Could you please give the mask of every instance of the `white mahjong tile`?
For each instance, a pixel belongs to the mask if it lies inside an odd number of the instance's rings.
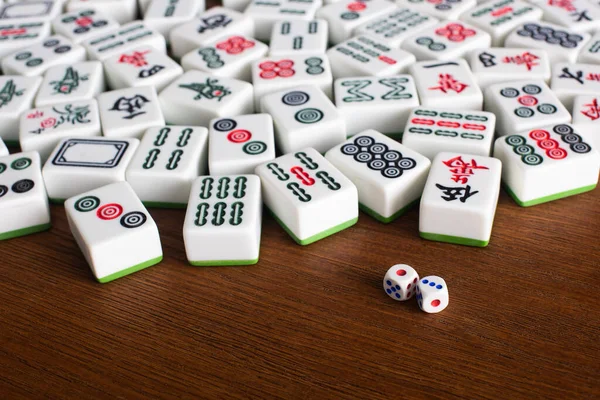
[[[598,173],[600,166],[600,153],[583,137],[573,125],[567,124],[559,124],[545,126],[511,135],[498,138],[495,143],[494,150],[494,157],[502,160],[503,166],[502,180],[509,194],[521,206],[526,207],[558,199],[592,190],[596,187],[598,180]]]
[[[316,19],[314,20],[283,20],[275,22],[271,34],[269,46],[269,55],[274,57],[281,56],[308,53],[325,53],[328,42],[328,22],[322,19]]]
[[[600,6],[594,4],[587,0],[529,0],[534,4],[543,10],[543,20],[566,27],[573,31],[580,32],[587,32],[591,33],[600,28]]]
[[[172,29],[182,24],[192,20],[198,12],[204,11],[205,7],[204,0],[152,0],[148,6],[144,13],[144,24],[167,38]]]
[[[576,96],[574,100],[572,114],[574,127],[590,140],[596,149],[600,149],[600,94],[594,95],[584,95]]]
[[[205,127],[183,126],[162,126],[148,129],[144,135],[140,145],[126,172],[126,178],[128,182],[146,206],[176,208],[184,207],[188,200],[192,183],[198,176],[206,173],[208,132]]]
[[[373,129],[387,135],[399,135],[403,130],[411,110],[419,106],[419,99],[413,78],[409,75],[397,75],[386,77],[374,77],[368,76],[352,77],[337,79],[334,84],[335,104],[346,123],[347,135],[350,136],[368,129]]]
[[[92,9],[83,9],[66,13],[59,16],[52,21],[52,25],[54,32],[70,39],[75,43],[80,43],[98,36],[116,31],[119,27],[119,23],[110,16]]]
[[[42,81],[42,77],[26,77],[20,76],[0,75],[0,137],[6,142],[13,145],[18,144],[19,123],[21,115],[23,112],[33,107],[34,99]]]
[[[69,138],[61,140],[51,153],[42,170],[48,196],[53,202],[62,203],[65,199],[96,188],[120,181],[125,181],[125,171],[139,144],[138,139],[112,139],[101,137],[93,138]]]
[[[429,240],[481,247],[487,246],[490,239],[500,188],[501,175],[503,167],[501,161],[495,158],[454,152],[441,152],[433,159],[430,171],[421,199],[419,218],[419,231],[421,237]]]
[[[17,24],[33,22],[49,22],[61,13],[62,3],[59,1],[44,0],[40,1],[23,1],[0,5],[0,24],[9,23],[13,23]]]
[[[65,209],[70,229],[78,245],[97,280],[103,284],[156,264],[162,260],[163,254],[158,229],[153,219],[127,182],[118,182],[72,197],[65,202]]]
[[[120,24],[125,24],[137,19],[137,0],[69,0],[66,6],[66,10],[69,12],[80,10],[92,9],[109,16],[115,20]]]
[[[0,157],[2,157],[6,156],[10,154],[8,148],[0,136]]]
[[[36,107],[41,107],[64,102],[69,102],[92,99],[101,93],[105,89],[104,75],[102,64],[97,61],[88,61],[79,63],[59,65],[48,69],[45,74],[39,91],[34,102]]]
[[[449,20],[458,19],[460,15],[466,12],[477,4],[476,0],[440,0],[436,1],[422,0],[396,0],[396,4],[401,7],[406,7],[432,16],[441,20]]]
[[[50,35],[51,28],[49,22],[44,22],[40,21],[36,22],[13,22],[15,23],[0,20],[0,58],[1,58],[16,51],[21,48],[28,47],[41,42],[45,38]]]
[[[600,65],[594,64],[579,64],[560,63],[552,65],[552,70],[551,89],[558,98],[568,109],[572,108],[574,97],[578,95],[592,95],[600,93]]]
[[[309,21],[315,18],[315,13],[322,3],[321,0],[304,0],[300,1],[292,0],[281,0],[276,2],[272,2],[260,0],[252,0],[243,13],[254,21],[254,37],[259,40],[264,41],[268,41],[275,22],[282,20],[289,20],[296,21],[298,20]]]
[[[239,12],[243,12],[244,10],[249,4],[251,0],[222,0],[221,2],[224,8],[231,9]]]
[[[300,151],[287,154],[258,167],[255,173],[261,178],[263,198],[264,202],[284,229],[298,244],[306,245],[334,234],[355,224],[358,219],[358,196],[356,186],[318,152],[310,147]]]
[[[257,263],[259,258],[262,221],[262,200],[260,179],[254,175],[219,175],[217,176],[200,176],[195,180],[190,193],[188,206],[183,227],[183,234],[187,259],[191,265],[200,266],[252,265]]]
[[[581,51],[576,61],[580,63],[595,64],[600,64],[600,31],[598,31],[587,43]]]

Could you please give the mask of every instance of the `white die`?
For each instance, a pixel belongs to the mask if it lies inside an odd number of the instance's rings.
[[[458,153],[440,152],[433,160],[430,172],[421,199],[419,218],[419,229],[421,237],[429,240],[481,247],[487,246],[490,239],[500,188],[502,164],[498,159],[489,157]]]
[[[328,25],[327,21],[320,19],[307,21],[303,20],[287,20],[277,21],[273,27],[269,45],[270,46],[269,55],[273,57],[307,53],[325,53],[328,41]]]
[[[163,52],[149,46],[141,46],[115,55],[108,58],[103,61],[107,82],[110,88],[115,89],[144,86],[152,86],[159,92],[179,76],[183,74],[183,68],[170,58]]]
[[[158,229],[155,222],[127,182],[118,182],[96,189],[68,199],[65,203],[65,209],[69,226],[76,241],[97,280],[102,284],[130,274],[161,262],[163,254]]]
[[[396,4],[401,7],[406,7],[432,16],[441,20],[451,20],[458,19],[460,15],[466,12],[470,9],[476,6],[476,0],[442,0],[438,1],[418,0],[396,0]]]
[[[173,29],[170,33],[169,38],[172,53],[175,58],[181,58],[186,54],[199,47],[203,47],[221,37],[228,35],[237,35],[250,37],[254,37],[254,22],[250,17],[241,13],[221,7],[214,7],[209,10],[198,15],[198,19],[193,20]]]
[[[249,265],[258,263],[259,256],[262,221],[262,204],[260,179],[254,175],[221,175],[219,176],[201,176],[195,180],[190,193],[188,206],[183,227],[183,234],[187,259],[191,265],[199,266]]]
[[[587,32],[591,33],[600,28],[600,7],[592,4],[587,0],[568,0],[567,2],[561,1],[537,0],[529,0],[534,4],[543,10],[543,20],[566,27],[575,32]]]
[[[186,71],[191,70],[198,70],[206,72],[216,76],[228,77],[247,81],[251,81],[251,66],[254,61],[266,56],[269,48],[268,46],[256,40],[242,36],[236,35],[223,37],[205,46],[187,53],[181,60],[181,65]]]
[[[314,86],[299,86],[293,89],[269,94],[264,97],[261,104],[261,108],[264,112],[272,115],[274,120],[276,142],[279,150],[284,154],[302,149],[306,147],[311,147],[322,153],[346,139],[346,126],[342,117],[333,104],[321,91]]]
[[[161,110],[156,92],[154,88],[149,86],[141,86],[143,87],[123,89],[105,92],[98,96],[98,103],[102,125],[103,134],[107,137],[119,138],[130,137],[140,138],[148,128],[165,125],[165,121]]]
[[[600,31],[588,41],[580,53],[576,61],[580,63],[595,64],[600,64]]]
[[[172,29],[193,19],[198,12],[204,11],[205,5],[203,0],[152,0],[144,13],[144,24],[167,38]]]
[[[42,81],[42,77],[28,77],[20,76],[0,75],[0,137],[6,142],[13,145],[18,144],[19,123],[21,115],[23,112],[33,107],[34,98]]]
[[[317,11],[317,17],[328,21],[329,31],[329,42],[333,44],[338,44],[349,39],[352,35],[354,30],[364,23],[372,21],[392,11],[396,8],[393,3],[383,0],[371,0],[367,1],[347,0],[341,0],[333,4],[327,5]]]
[[[473,51],[468,58],[471,69],[479,86],[483,89],[492,84],[517,80],[532,79],[542,80],[548,83],[550,79],[550,61],[548,55],[545,50],[533,49],[492,48]]]
[[[573,118],[573,125],[584,135],[592,141],[595,148],[600,150],[600,94],[595,95],[587,95],[575,96],[574,101],[573,110],[572,114]]]
[[[0,30],[2,33],[2,45],[0,48],[0,58],[15,52],[19,49],[24,47],[28,47],[41,42],[45,38],[50,35],[50,23],[41,21],[28,23],[17,22],[11,23],[6,22],[0,19]]]
[[[493,113],[497,116],[496,129],[496,135],[502,136],[550,124],[568,123],[572,120],[570,114],[558,98],[542,80],[525,80],[519,81],[500,83],[489,86],[484,92],[485,102],[485,110]]]
[[[491,36],[486,32],[479,28],[474,27],[465,23],[456,21],[445,21],[421,31],[419,33],[403,41],[402,46],[403,49],[415,55],[418,61],[431,60],[446,60],[455,59],[463,57],[470,51],[482,48],[487,48],[491,46]]]
[[[233,118],[217,119],[211,121],[209,131],[209,149],[208,166],[211,175],[251,174],[257,166],[275,158],[275,146],[272,117],[268,114],[239,115]]]
[[[393,221],[402,215],[417,202],[423,190],[431,162],[420,154],[374,130],[367,130],[356,135],[328,151],[325,157],[337,168],[356,185],[358,191],[359,205],[364,212],[381,222],[388,223]]]
[[[406,264],[397,264],[388,269],[383,280],[383,287],[386,293],[393,299],[399,301],[404,301],[412,298],[415,293],[419,277],[417,272],[410,266]]]
[[[438,276],[427,276],[420,279],[417,285],[417,301],[420,309],[427,313],[437,313],[442,311],[449,305],[449,296],[447,284],[444,279]]]
[[[185,207],[189,197],[191,185],[196,178],[206,173],[208,130],[202,127],[180,126],[153,127],[146,131],[139,147],[126,172],[126,179],[145,205],[151,207],[159,207],[176,208]]]
[[[8,148],[0,136],[0,157],[2,157],[6,156],[10,154]]]
[[[579,64],[559,63],[553,65],[552,69],[551,90],[565,106],[571,110],[574,98],[578,95],[592,95],[600,93],[600,65],[588,64]]]
[[[115,20],[120,24],[128,23],[136,19],[137,15],[137,0],[69,0],[66,6],[66,10],[69,12],[80,10],[92,9],[109,16]]]
[[[301,151],[287,154],[258,167],[255,172],[261,179],[264,202],[287,233],[300,245],[307,245],[334,234],[355,224],[358,219],[358,199],[357,190],[353,183],[340,172],[316,150],[308,148]]]
[[[52,21],[52,25],[54,32],[67,38],[78,44],[98,36],[107,34],[116,31],[119,27],[119,23],[110,16],[92,9],[82,9],[63,14],[59,16]]]
[[[20,146],[23,151],[38,151],[42,161],[45,161],[61,139],[72,137],[85,137],[100,136],[101,130],[97,103],[95,99],[91,99],[68,103],[63,103],[52,106],[43,107],[30,110],[22,114],[20,118],[19,135]]]
[[[113,183],[125,180],[125,171],[139,144],[138,139],[120,139],[116,140],[100,137],[96,138],[68,138],[60,141],[49,157],[42,170],[48,196],[53,202],[61,203],[69,197]]]
[[[494,147],[494,157],[502,160],[503,166],[502,180],[508,192],[518,205],[524,207],[532,206],[592,190],[596,187],[598,180],[598,173],[600,166],[600,154],[586,138],[582,137],[574,126],[569,124],[557,124],[531,130],[508,136],[497,138]]]
[[[2,218],[0,222],[0,240],[4,240],[50,229],[50,215],[48,199],[41,172],[41,162],[38,152],[23,152],[0,158],[0,214]]]
[[[389,136],[399,135],[403,131],[410,113],[414,108],[419,106],[419,99],[413,78],[409,75],[398,75],[386,77],[376,77],[363,76],[337,79],[334,84],[335,104],[346,123],[347,135],[351,136],[367,129],[373,129]]]
[[[496,117],[493,113],[478,111],[463,111],[459,109],[446,109],[419,107],[413,111],[408,120],[402,139],[403,144],[431,160],[440,152],[444,151],[485,156],[490,156],[494,133]]]
[[[167,123],[172,124],[202,126],[208,127],[211,119],[250,113],[254,112],[253,88],[251,84],[236,79],[216,77],[200,71],[190,70],[172,83],[160,93],[159,100]]]
[[[252,0],[243,13],[254,20],[255,38],[262,41],[268,41],[275,23],[280,20],[307,21],[314,19],[315,13],[322,3],[321,0],[304,0],[300,1],[290,0],[282,0],[278,2],[268,2],[260,0]]]
[[[426,61],[413,64],[410,68],[410,72],[414,79],[422,106],[448,108],[466,110],[481,110],[483,103],[483,94],[476,82],[467,62],[463,59],[442,62],[436,61]]]
[[[36,107],[41,107],[64,102],[71,102],[92,99],[101,93],[105,88],[104,79],[104,75],[101,62],[96,61],[90,61],[72,64],[60,65],[48,69],[45,74],[39,91],[34,102]]]
[[[0,7],[0,24],[9,23],[26,23],[49,22],[61,13],[62,1],[40,0],[38,1],[27,1],[11,2]]]

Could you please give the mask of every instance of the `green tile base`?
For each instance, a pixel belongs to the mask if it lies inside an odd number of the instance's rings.
[[[422,232],[420,232],[420,236],[425,239],[435,241],[464,245],[468,246],[483,247],[487,246],[490,240],[486,241],[473,239],[453,236]]]
[[[188,260],[189,264],[193,266],[236,266],[253,265],[258,263],[259,258],[251,260],[226,260],[204,261],[192,261]]]
[[[25,228],[19,229],[13,231],[2,233],[0,235],[0,240],[5,240],[18,237],[40,232],[45,231],[51,228],[51,223],[46,223],[48,224],[43,224]]]
[[[506,183],[503,183],[503,186],[507,192],[519,206],[523,207],[527,207],[536,205],[567,197],[586,192],[593,190],[597,185],[595,184],[575,189],[570,190],[547,196],[527,201],[523,201],[518,198],[514,192],[510,189]]]
[[[166,208],[183,209],[187,208],[187,203],[180,203],[160,202],[145,201],[141,202],[143,203],[145,207],[154,208]]]
[[[163,257],[162,255],[155,258],[141,263],[101,278],[96,279],[101,283],[106,283],[122,277],[133,273],[154,265],[162,261]]]
[[[19,140],[4,140],[5,145],[7,146],[14,147],[19,146]]]
[[[50,203],[58,205],[63,205],[66,199],[63,199],[49,198]]]
[[[364,212],[370,216],[383,223],[388,223],[392,222],[396,219],[402,215],[412,207],[420,201],[417,199],[406,206],[395,213],[388,217],[384,217],[361,203],[359,203],[359,208]]]

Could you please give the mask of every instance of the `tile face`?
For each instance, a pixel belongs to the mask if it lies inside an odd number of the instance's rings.
[[[4,142],[0,137],[0,157],[3,157],[9,155],[9,151]]]
[[[443,152],[435,156],[421,199],[419,229],[421,237],[430,240],[481,247],[486,246],[489,242],[499,194],[502,163],[496,158],[457,153]]]
[[[50,23],[41,21],[35,22],[8,22],[0,19],[0,58],[15,52],[19,49],[31,46],[40,42],[45,38],[50,35]]]
[[[18,134],[20,117],[23,112],[33,107],[33,102],[38,89],[42,81],[42,77],[30,77],[3,75],[0,78],[0,137],[6,142],[10,144],[17,144],[19,139]]]
[[[420,309],[427,313],[437,313],[442,311],[449,305],[449,297],[447,284],[444,279],[438,276],[427,276],[420,279],[416,286],[417,294],[416,298]]]
[[[322,19],[318,19],[309,21],[301,20],[284,20],[275,22],[272,31],[269,46],[270,46],[269,55],[273,57],[309,53],[325,53],[328,41],[328,22]]]
[[[54,32],[72,40],[75,43],[80,43],[98,36],[113,32],[119,28],[119,24],[110,16],[92,9],[78,10],[63,14],[53,20],[52,25]]]
[[[155,89],[149,86],[141,86],[143,87],[116,90],[102,93],[98,97],[98,101],[103,133],[107,137],[117,137],[121,138],[130,137],[140,138],[147,129],[152,127],[161,126],[165,124],[163,116],[158,100]]]
[[[399,134],[403,131],[410,113],[414,108],[419,106],[419,99],[413,78],[409,75],[398,75],[386,77],[375,77],[365,76],[336,79],[334,86],[335,98],[335,104],[339,112],[345,120],[348,137],[371,128],[384,134],[392,135]]]
[[[416,290],[416,285],[419,279],[418,273],[411,266],[404,264],[398,264],[391,267],[387,272],[383,280],[383,289],[391,298],[397,301],[404,301],[412,298]]]
[[[151,128],[146,131],[139,147],[126,172],[126,179],[140,198],[147,206],[158,207],[184,207],[188,199],[192,183],[198,176],[206,173],[208,132],[206,128],[187,126],[166,126]]]
[[[291,90],[277,92],[265,96],[261,104],[263,111],[273,116],[276,142],[279,150],[283,153],[298,151],[309,146],[323,153],[346,139],[346,126],[342,117],[331,101],[319,90],[313,86],[299,86]]]
[[[49,157],[42,170],[49,198],[54,201],[61,202],[68,198],[87,191],[95,189],[108,184],[125,180],[125,170],[139,144],[138,139],[126,139],[116,140],[99,137],[97,138],[73,138],[61,140]]]
[[[600,7],[586,0],[569,0],[565,1],[547,0],[532,0],[532,3],[539,7],[543,10],[543,20],[569,28],[571,30],[579,32],[587,32],[591,33],[595,30],[600,29]]]
[[[154,221],[133,190],[127,182],[118,182],[96,189],[68,199],[65,203],[65,209],[70,228],[77,243],[97,280],[103,284],[156,264],[162,260],[162,249],[158,229]]]
[[[188,206],[184,223],[183,232],[187,258],[191,265],[200,266],[248,265],[257,263],[259,256],[262,221],[262,204],[260,179],[254,175],[220,175],[218,176],[201,176],[195,180],[190,193]]]
[[[569,124],[557,124],[526,131],[497,139],[494,148],[494,157],[501,159],[504,166],[502,179],[507,191],[520,206],[526,207],[566,197],[594,189],[597,184],[600,165],[600,155],[590,142],[583,138],[575,127]]]
[[[380,221],[386,223],[391,222],[406,212],[420,197],[429,171],[430,161],[420,154],[374,130],[367,130],[352,137],[345,142],[333,148],[327,152],[325,157],[329,161],[356,185],[361,209],[368,214]]]
[[[477,4],[476,0],[460,0],[456,1],[450,0],[444,0],[432,2],[424,0],[396,0],[396,4],[401,7],[407,7],[442,20],[458,19],[460,15],[472,8]]]
[[[314,19],[315,13],[322,3],[321,0],[304,0],[300,1],[290,0],[283,0],[276,2],[271,2],[259,0],[252,0],[244,11],[245,15],[251,18],[254,22],[254,37],[259,40],[264,41],[268,41],[271,36],[271,32],[275,23],[282,20],[301,21],[309,21]]]
[[[573,114],[573,123],[576,128],[594,143],[596,149],[600,149],[600,94],[595,95],[582,95],[574,97]]]
[[[124,24],[132,21],[137,18],[137,0],[69,0],[66,6],[67,11],[70,12],[81,10],[87,10],[92,9],[98,12],[106,15],[117,21],[120,24]]]
[[[581,63],[594,64],[600,64],[600,31],[588,41],[580,53],[578,57],[577,62]]]
[[[580,95],[592,95],[600,93],[600,65],[588,64],[579,64],[559,63],[553,65],[552,70],[551,89],[565,106],[571,110],[575,96]]]
[[[176,27],[193,19],[198,12],[204,11],[205,5],[203,0],[152,0],[144,13],[144,24],[167,38],[171,30]]]
[[[69,103],[63,103],[51,106],[32,109],[22,114],[20,118],[19,135],[20,146],[25,151],[39,151],[42,161],[45,161],[61,139],[73,137],[84,137],[100,136],[101,132],[97,101],[93,99]]]
[[[251,84],[236,79],[216,77],[200,71],[191,70],[185,73],[161,92],[159,98],[167,123],[172,124],[203,126],[208,127],[211,119],[254,113],[253,96],[253,88]]]
[[[494,136],[496,116],[492,113],[479,111],[464,111],[453,109],[446,109],[419,107],[413,111],[408,120],[402,139],[403,144],[428,158],[432,161],[438,153],[444,151],[485,156],[490,156],[491,148]]]
[[[41,107],[66,102],[71,102],[91,99],[95,97],[103,91],[105,87],[104,80],[104,75],[101,63],[96,61],[90,61],[56,66],[47,70],[35,100],[35,107]]]
[[[7,23],[14,23],[45,22],[49,22],[61,12],[62,3],[59,1],[38,1],[14,2],[6,4],[0,8],[0,24]]]
[[[37,152],[24,152],[8,156],[0,157],[0,213],[2,217],[0,224],[0,241],[46,230],[50,228],[50,216],[48,200],[41,172],[41,162]]]
[[[261,179],[264,202],[284,229],[298,244],[306,245],[336,233],[355,224],[358,218],[358,197],[355,185],[314,149],[308,148],[301,151],[282,156],[257,168],[256,173]]]

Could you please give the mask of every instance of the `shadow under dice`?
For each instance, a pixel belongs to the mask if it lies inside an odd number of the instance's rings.
[[[74,42],[79,44],[85,41],[100,35],[104,35],[117,30],[120,24],[107,14],[91,9],[86,10],[78,10],[64,14],[53,20],[52,25],[54,32],[68,38]]]
[[[490,239],[499,193],[502,165],[500,161],[495,158],[456,153],[441,152],[433,160],[430,173],[421,198],[419,229],[421,237],[429,240],[481,247],[487,246]]]
[[[258,262],[260,248],[262,207],[260,179],[254,175],[234,175],[220,176],[202,176],[196,179],[191,190],[183,230],[187,258],[191,265],[201,266],[250,265]]]
[[[65,210],[71,231],[94,275],[99,282],[105,283],[130,274],[158,263],[162,260],[163,254],[158,229],[154,221],[127,182],[119,182],[96,189],[68,199],[65,203]]]
[[[420,309],[427,313],[437,313],[442,311],[449,305],[449,295],[447,285],[444,279],[438,276],[427,276],[420,279],[417,285],[417,301]]]
[[[572,109],[574,98],[578,95],[595,95],[600,94],[600,65],[588,64],[579,64],[560,63],[552,65],[553,70],[551,84],[552,91],[564,105],[567,109]]]
[[[307,245],[354,225],[358,219],[358,195],[355,185],[314,149],[309,148],[282,156],[257,168],[256,173],[261,179],[264,202],[287,233],[300,245]]]
[[[50,214],[48,200],[41,172],[41,162],[39,156],[36,152],[23,152],[0,158],[0,213],[2,217],[0,221],[0,240],[4,240],[50,229]]]
[[[324,54],[327,48],[328,36],[328,26],[327,21],[320,19],[309,21],[298,20],[292,21],[280,21],[276,22],[273,28],[269,45],[269,56],[274,57],[280,57],[289,55],[309,53],[316,54]]]
[[[600,153],[589,144],[577,131],[571,124],[558,124],[499,138],[495,141],[494,156],[502,161],[503,166],[502,179],[509,194],[519,205],[525,207],[543,203],[592,190],[596,187],[598,180],[598,171],[600,167]]]
[[[93,99],[104,90],[104,75],[101,62],[95,61],[90,61],[65,65],[61,65],[47,69],[39,91],[35,100],[35,107],[41,107],[61,103]]]
[[[423,190],[431,162],[427,158],[378,132],[371,130],[367,130],[351,138],[342,144],[335,147],[327,152],[326,158],[357,186],[360,205],[361,210],[383,223],[391,222],[403,214],[417,202]]]
[[[398,264],[391,267],[385,274],[383,282],[383,287],[388,296],[397,301],[404,301],[412,298],[415,293],[417,287],[417,283],[419,279],[418,273],[411,266],[404,264]]]
[[[19,136],[19,127],[21,115],[23,112],[33,107],[34,98],[39,87],[42,81],[42,77],[34,77],[12,76],[0,76],[0,137],[5,143],[13,145],[18,144]]]

